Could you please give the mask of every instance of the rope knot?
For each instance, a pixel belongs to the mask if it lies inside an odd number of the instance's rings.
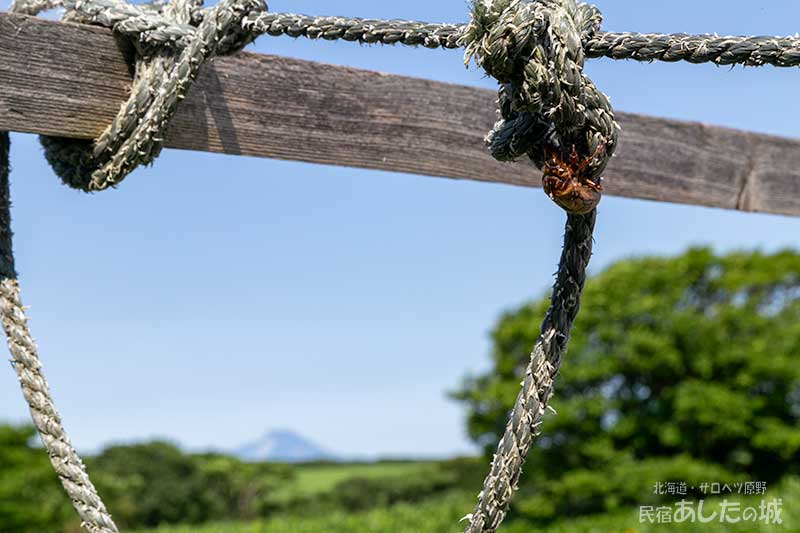
[[[513,161],[527,154],[544,173],[544,187],[549,196],[568,212],[582,214],[591,211],[599,202],[602,189],[600,176],[616,148],[619,131],[609,100],[583,73],[584,46],[599,30],[602,18],[599,11],[593,6],[569,0],[474,0],[470,21],[462,37],[467,62],[472,59],[500,83],[498,104],[501,118],[485,140],[492,156],[501,161]]]
[[[202,0],[174,0],[167,4],[154,3],[137,6],[118,0],[98,0],[91,2],[64,0],[67,20],[109,26],[117,33],[132,38],[137,52],[131,95],[113,121],[95,141],[42,137],[45,155],[56,173],[68,185],[88,192],[103,190],[119,183],[138,166],[149,164],[159,155],[170,120],[188,91],[201,66],[208,58],[238,51],[252,40],[253,34],[242,24],[247,15],[267,10],[264,0],[221,0],[212,8],[202,9]]]

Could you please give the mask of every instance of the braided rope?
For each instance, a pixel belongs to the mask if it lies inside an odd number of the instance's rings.
[[[462,46],[459,41],[465,26],[452,24],[432,24],[421,22],[334,17],[314,17],[285,13],[275,13],[265,12],[248,16],[244,22],[246,27],[259,34],[274,36],[306,37],[311,39],[342,40],[367,44],[401,44],[409,46],[423,46],[427,48],[457,49]]]
[[[673,34],[614,33],[609,32],[600,34],[585,44],[586,57],[594,58],[605,57],[613,59],[631,59],[644,62],[657,61],[673,62],[684,61],[697,64],[710,62],[719,65],[731,65],[793,67],[800,66],[800,37],[748,36],[732,36]]]
[[[583,43],[586,57],[622,60],[706,63],[729,65],[792,67],[800,66],[800,38],[787,36],[720,36],[713,34],[671,34],[624,32],[598,32]],[[243,27],[257,35],[303,37],[311,39],[340,40],[370,44],[421,46],[428,48],[458,49],[464,46],[461,39],[468,25],[460,24],[322,16],[310,16],[287,13],[258,12],[248,14],[242,21]],[[183,38],[193,32],[193,27],[170,25],[156,15],[146,15],[143,7],[124,4],[126,8],[104,22],[95,21],[109,27],[119,23],[115,30],[153,44],[180,43]],[[17,8],[16,13],[34,14],[60,3],[47,0],[31,0],[21,3],[25,8]],[[82,3],[81,11],[97,4],[93,1]],[[157,28],[162,30],[145,33]]]
[[[800,38],[785,36],[720,36],[713,34],[669,34],[626,32],[599,32],[583,43],[586,56],[590,58],[630,59],[644,62],[659,61],[671,62],[686,61],[693,63],[714,63],[720,65],[731,65],[791,67],[800,66]],[[459,40],[468,26],[464,24],[435,24],[423,22],[336,17],[315,17],[285,13],[265,13],[246,17],[245,24],[250,25],[260,34],[316,39],[353,41],[368,44],[397,44],[435,48],[456,49],[464,46]]]
[[[685,61],[693,63],[714,63],[718,65],[731,65],[791,67],[800,66],[800,38],[776,36],[720,36],[712,34],[670,34],[623,32],[598,32],[583,43],[586,56],[592,58],[628,59],[645,62],[658,61],[670,62]],[[431,48],[458,49],[464,46],[461,39],[468,25],[458,24],[339,17],[335,16],[310,16],[287,13],[262,12],[247,14],[242,25],[257,35],[301,37],[312,39],[339,40],[369,44],[420,46]],[[166,26],[156,17],[151,17],[150,25],[143,19],[114,29],[125,34],[139,36],[141,32],[151,28]],[[171,28],[173,42],[177,41],[191,29]],[[145,34],[144,39],[150,41],[151,37]]]
[[[480,494],[475,510],[465,518],[469,521],[464,533],[493,533],[500,525],[506,513],[522,472],[522,466],[534,440],[539,435],[542,421],[552,395],[553,383],[558,373],[574,320],[579,310],[581,293],[585,282],[586,268],[591,258],[596,210],[586,215],[568,215],[565,232],[563,249],[549,307],[541,327],[541,332],[533,350],[520,391]]]
[[[62,3],[61,0],[12,0],[9,9],[11,13],[34,16],[41,12],[61,7]]]
[[[714,34],[670,34],[627,32],[598,32],[583,43],[586,57],[622,60],[706,63],[729,65],[792,67],[800,66],[800,37],[784,36],[721,36]],[[255,11],[249,13],[242,19],[242,26],[255,35],[302,37],[313,39],[342,40],[367,44],[401,45],[451,49],[463,48],[461,39],[468,25],[460,24],[329,16],[313,16]],[[195,32],[194,26],[170,24],[146,5],[137,5],[101,0],[88,0],[77,7],[73,1],[74,20],[84,19],[80,13],[104,12],[91,22],[113,28],[118,32],[154,45],[171,43],[181,47],[185,37]],[[63,5],[61,0],[15,0],[11,5],[11,12],[32,15]],[[203,16],[194,12],[193,17]]]
[[[8,132],[0,132],[0,277],[0,317],[15,371],[25,398],[29,406],[32,419],[50,459],[51,463],[82,521],[82,525],[89,533],[117,533],[117,528],[89,478],[84,465],[70,442],[52,399],[47,382],[43,374],[35,343],[29,331],[16,276],[12,247],[12,232],[10,228],[9,155],[10,140]]]

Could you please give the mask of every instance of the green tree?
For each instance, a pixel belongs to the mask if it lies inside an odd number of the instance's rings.
[[[172,444],[161,442],[112,446],[96,457],[88,457],[86,461],[94,482],[118,525],[123,529],[173,523],[195,524],[211,520],[231,520],[252,519],[266,514],[276,507],[271,499],[279,485],[286,482],[294,472],[291,466],[263,463],[245,463],[235,458],[217,454],[186,454]],[[44,450],[36,446],[35,429],[31,426],[15,427],[0,424],[0,533],[79,533],[80,522],[61,486]]]
[[[35,430],[32,426],[14,427],[0,424],[0,532],[33,533],[64,531],[78,531],[79,522],[76,518],[44,451],[36,446]]]
[[[546,417],[542,434],[529,459],[515,512],[543,520],[564,513],[590,513],[654,500],[653,487],[656,482],[677,481],[697,486],[702,482],[752,480],[774,482],[784,474],[800,472],[800,255],[789,250],[773,254],[737,253],[719,256],[706,249],[693,249],[676,258],[652,257],[620,261],[587,282],[582,307],[556,387],[553,406],[559,415]],[[467,380],[455,396],[469,407],[468,429],[473,438],[492,452],[502,432],[548,302],[540,300],[503,315],[493,332],[492,370]]]
[[[284,482],[291,475],[291,469],[285,466],[260,463],[245,463],[234,458],[216,454],[193,455],[184,453],[174,445],[162,441],[141,444],[109,447],[89,462],[95,482],[117,524],[124,528],[153,526],[178,523],[196,524],[212,520],[227,520],[250,519],[264,513],[269,507],[269,497],[280,482]]]

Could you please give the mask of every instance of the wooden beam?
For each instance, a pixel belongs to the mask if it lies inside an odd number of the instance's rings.
[[[213,60],[205,67],[174,120],[166,141],[167,147],[285,159],[526,186],[540,186],[540,173],[529,163],[504,164],[496,162],[484,151],[483,138],[495,120],[495,95],[493,91],[271,56],[243,53]],[[619,113],[623,136],[618,153],[606,171],[606,193],[626,197],[800,216],[800,141],[699,124]],[[106,29],[0,13],[0,129],[89,139],[99,134],[127,96],[131,77],[127,50]]]

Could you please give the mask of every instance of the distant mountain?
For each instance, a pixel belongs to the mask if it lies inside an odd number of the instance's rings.
[[[320,461],[325,460],[334,460],[335,456],[321,447],[307,439],[289,430],[274,430],[268,432],[258,439],[245,444],[232,451],[235,456],[244,461],[255,462],[261,461],[295,463]]]

